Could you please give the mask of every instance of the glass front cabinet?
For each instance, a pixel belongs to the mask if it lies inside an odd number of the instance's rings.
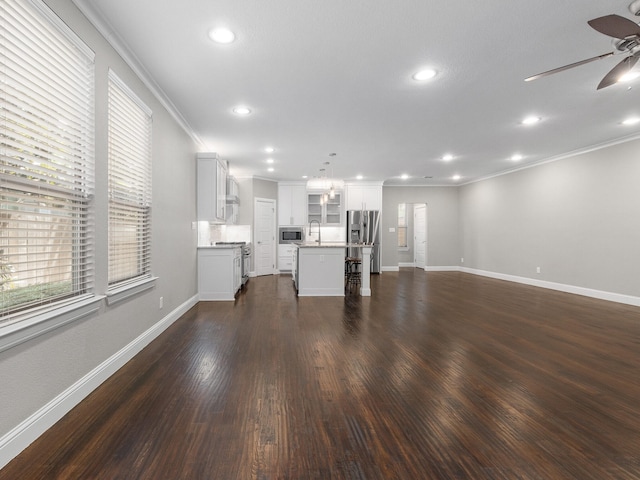
[[[307,204],[308,222],[317,221],[324,225],[340,225],[342,220],[343,200],[343,193],[340,191],[335,193],[335,199],[327,198],[326,203],[322,201],[323,193],[325,192],[309,192],[307,196],[308,200]]]

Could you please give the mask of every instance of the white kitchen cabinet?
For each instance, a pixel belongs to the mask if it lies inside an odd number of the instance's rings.
[[[226,163],[219,159],[216,153],[202,153],[197,155],[197,217],[199,221],[207,221],[215,223],[226,223],[226,193],[227,171]]]
[[[382,210],[382,184],[348,184],[345,186],[346,202],[346,210]]]
[[[306,185],[302,183],[295,184],[281,183],[278,186],[278,226],[301,226],[306,224],[306,207],[307,203],[306,190]]]
[[[198,249],[198,286],[199,300],[204,301],[233,301],[237,292],[241,288],[242,282],[242,255],[241,248],[237,246],[233,247],[230,246],[225,248],[221,247],[206,247]]]
[[[294,247],[290,244],[285,244],[281,245],[278,245],[278,267],[279,271],[284,272],[292,271],[293,266],[292,264]]]
[[[343,213],[343,193],[340,191],[336,191],[334,199],[328,199],[326,203],[321,202],[323,192],[308,192],[307,197],[308,222],[314,221],[318,221],[323,225],[332,225],[337,226],[342,224]]]

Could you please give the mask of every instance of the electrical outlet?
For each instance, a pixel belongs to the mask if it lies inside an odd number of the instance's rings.
[[[159,308],[162,309],[163,307],[163,299],[162,295],[159,299]]]
[[[539,274],[541,273],[541,268],[538,266],[536,269],[536,273]]]

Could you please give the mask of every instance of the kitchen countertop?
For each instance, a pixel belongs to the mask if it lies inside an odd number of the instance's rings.
[[[243,246],[241,245],[224,244],[220,245],[200,245],[196,248],[201,249],[227,249],[240,248]]]

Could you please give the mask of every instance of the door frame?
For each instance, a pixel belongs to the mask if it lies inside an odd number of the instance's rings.
[[[277,209],[277,200],[268,198],[254,197],[253,238],[253,250],[254,254],[253,263],[253,272],[257,277],[257,256],[255,255],[257,250],[256,234],[257,228],[258,202],[271,203],[273,210],[273,221],[272,225],[273,231],[273,241],[271,254],[273,262],[271,274],[275,274],[277,271],[276,258],[277,260],[277,244],[276,240],[277,228],[277,219],[276,215]]]

